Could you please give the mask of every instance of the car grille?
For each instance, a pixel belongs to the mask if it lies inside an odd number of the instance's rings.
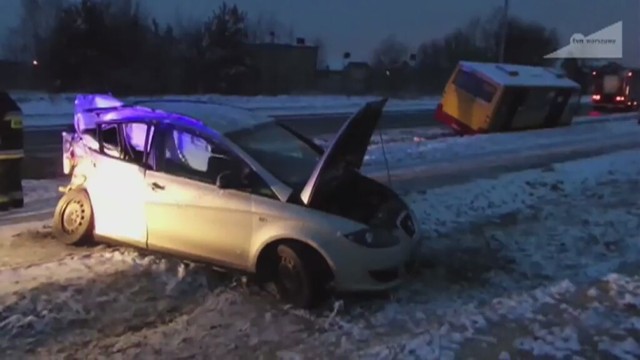
[[[399,218],[398,221],[398,227],[405,232],[408,236],[413,237],[416,233],[416,225],[408,212],[403,212]]]

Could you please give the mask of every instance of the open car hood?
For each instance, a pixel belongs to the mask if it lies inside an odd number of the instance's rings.
[[[376,101],[368,102],[343,125],[319,161],[306,184],[300,194],[300,198],[305,205],[310,206],[314,203],[314,195],[321,190],[328,190],[329,186],[339,179],[346,168],[360,170],[369,144],[374,131],[378,124],[387,99]]]

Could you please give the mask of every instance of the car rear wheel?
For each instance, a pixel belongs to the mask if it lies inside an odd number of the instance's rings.
[[[304,247],[298,247],[293,244],[281,245],[277,247],[278,261],[275,273],[274,283],[281,300],[300,308],[310,308],[318,304],[323,299],[326,292],[326,281],[323,281],[324,276],[318,271],[314,272],[313,257],[309,254],[305,254]]]
[[[90,198],[84,190],[71,190],[64,195],[60,200],[55,210],[53,222],[53,233],[56,238],[63,243],[69,245],[81,245],[91,241],[93,237],[94,220]]]

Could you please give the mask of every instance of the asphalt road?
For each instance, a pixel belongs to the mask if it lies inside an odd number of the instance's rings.
[[[315,136],[325,134],[330,134],[336,132],[344,122],[348,118],[349,114],[335,114],[323,115],[289,116],[278,116],[277,118],[298,131],[308,136]],[[42,127],[26,128],[25,141],[25,151],[27,156],[34,155],[40,156],[60,151],[61,147],[61,132],[66,128],[63,126],[54,126],[52,127]],[[434,118],[434,110],[426,111],[392,112],[384,113],[378,128],[385,129],[410,128],[419,127],[442,126]],[[591,110],[589,106],[583,106],[578,114],[583,116],[588,115]]]

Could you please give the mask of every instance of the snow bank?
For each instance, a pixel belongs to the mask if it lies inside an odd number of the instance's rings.
[[[185,99],[199,101],[203,100],[227,105],[241,107],[274,115],[328,113],[335,113],[353,111],[362,106],[364,102],[378,99],[381,97],[369,96],[343,96],[335,95],[299,96],[261,96],[251,97],[241,96],[199,95],[187,96],[181,95],[170,95],[166,96],[152,97],[156,99]],[[28,115],[61,115],[72,114],[75,95],[69,94],[54,95],[38,93],[16,93],[12,95],[23,109],[24,113]],[[400,111],[434,109],[440,97],[422,97],[414,99],[390,99],[386,109]],[[125,99],[131,102],[143,99],[148,99],[151,97],[131,97]]]
[[[333,114],[338,113],[351,113],[361,107],[364,102],[380,98],[373,96],[354,96],[350,97],[337,95],[295,96],[263,96],[249,97],[237,96],[203,95],[186,96],[182,95],[169,95],[155,98],[175,99],[204,100],[232,106],[241,107],[272,116]],[[69,94],[53,94],[24,92],[14,92],[12,94],[27,116],[26,122],[28,126],[47,126],[71,123],[75,95]],[[434,110],[440,100],[440,97],[423,97],[414,99],[390,99],[386,107],[386,111],[425,111]],[[131,97],[126,99],[130,101],[140,100],[144,98]],[[586,102],[590,101],[590,98],[584,98]]]
[[[542,157],[546,151],[564,148],[570,149],[576,147],[610,143],[625,140],[640,139],[640,127],[635,120],[631,120],[627,117],[621,117],[614,122],[591,123],[577,126],[515,133],[507,133],[461,137],[451,137],[436,139],[429,139],[434,134],[427,129],[418,130],[412,138],[407,132],[388,137],[388,139],[398,139],[402,141],[392,141],[370,146],[367,153],[364,171],[371,173],[379,173],[385,169],[385,154],[392,171],[411,168],[420,169],[417,167],[428,168],[437,165],[449,165],[453,167],[460,164],[452,161],[471,161],[475,159],[485,162],[497,161],[501,158],[510,157],[519,153],[539,153]]]

